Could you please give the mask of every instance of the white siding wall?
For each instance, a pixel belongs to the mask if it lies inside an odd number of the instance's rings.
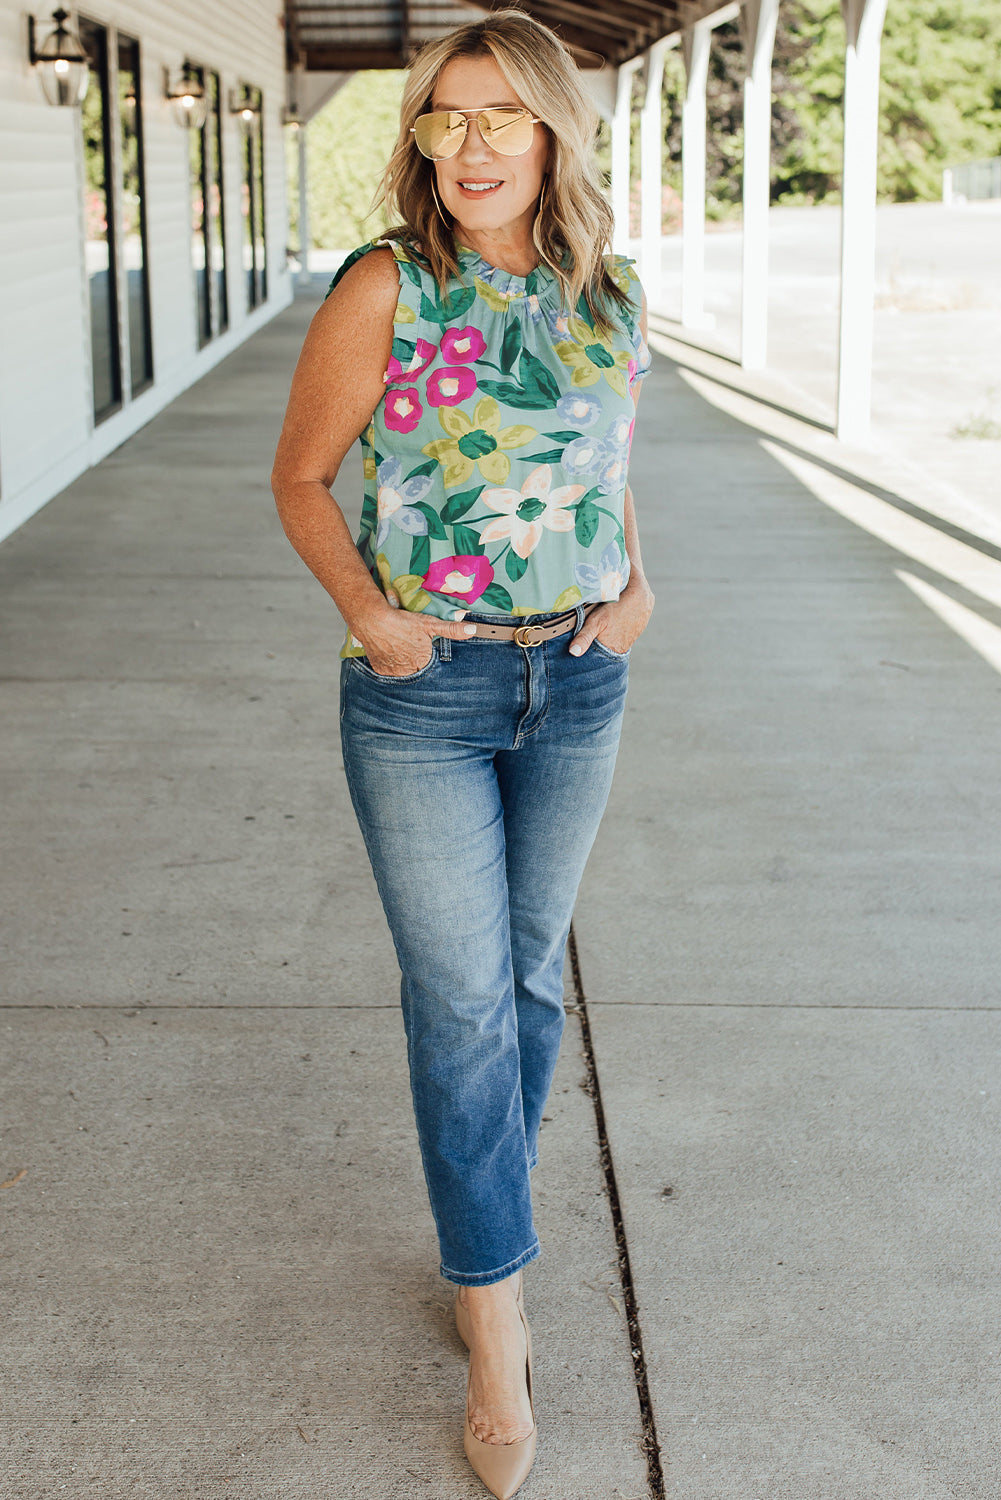
[[[108,453],[289,301],[292,285],[285,267],[287,224],[285,170],[281,117],[285,96],[284,37],[277,0],[94,0],[83,14],[139,40],[142,72],[146,207],[155,384],[95,428],[92,413],[88,288],[84,265],[82,192],[83,162],[79,111],[48,106],[28,61],[26,8],[0,0],[0,538],[8,534],[84,469]],[[187,139],[163,98],[163,67],[175,77],[185,57],[220,74],[223,102],[223,165],[230,330],[198,351],[191,246]],[[263,89],[268,300],[249,314],[242,266],[241,139],[236,120],[227,113],[228,92],[241,81]],[[40,40],[50,31],[49,7],[34,7]]]

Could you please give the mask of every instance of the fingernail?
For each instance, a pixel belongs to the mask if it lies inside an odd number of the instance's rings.
[[[583,647],[578,644],[570,645],[570,653],[576,656],[582,654]]]
[[[454,611],[452,615],[452,619],[458,621],[464,619],[466,612],[464,611]]]
[[[475,624],[467,624],[464,628],[464,634],[467,636],[473,636],[476,632],[476,628]]]

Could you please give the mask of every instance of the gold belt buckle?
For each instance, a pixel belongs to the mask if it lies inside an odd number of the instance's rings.
[[[514,633],[514,639],[517,644],[523,647],[532,647],[542,643],[545,637],[542,627],[538,623],[517,628]],[[533,636],[533,632],[538,633]]]

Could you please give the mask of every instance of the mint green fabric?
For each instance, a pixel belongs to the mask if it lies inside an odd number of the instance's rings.
[[[544,265],[522,278],[492,267],[476,252],[459,247],[460,276],[451,278],[444,297],[429,270],[398,241],[378,241],[356,249],[338,270],[330,291],[353,263],[379,245],[390,245],[398,265],[401,286],[385,392],[363,437],[365,488],[358,548],[383,593],[391,584],[404,608],[448,619],[464,609],[519,617],[617,597],[629,578],[622,519],[634,410],[630,389],[648,370],[651,359],[638,325],[642,296],[632,261],[617,256],[608,260],[610,274],[631,299],[609,337],[597,334],[582,299],[574,313],[562,307],[558,280]],[[363,647],[350,635],[342,655],[362,654]]]

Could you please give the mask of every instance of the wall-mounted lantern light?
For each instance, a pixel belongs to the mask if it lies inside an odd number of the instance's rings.
[[[176,121],[185,128],[200,128],[205,122],[207,114],[207,100],[203,83],[195,66],[187,61],[182,66],[180,78],[175,85],[171,85],[168,71],[164,69],[164,94],[171,107]]]
[[[54,106],[73,106],[81,103],[87,91],[89,66],[87,54],[78,36],[65,25],[70,15],[60,7],[53,12],[52,19],[56,28],[39,47],[35,43],[35,18],[29,15],[29,59],[36,70],[47,101]]]
[[[229,96],[229,112],[238,117],[243,128],[248,130],[262,111],[262,100],[260,90],[252,88],[247,84],[231,90]]]

